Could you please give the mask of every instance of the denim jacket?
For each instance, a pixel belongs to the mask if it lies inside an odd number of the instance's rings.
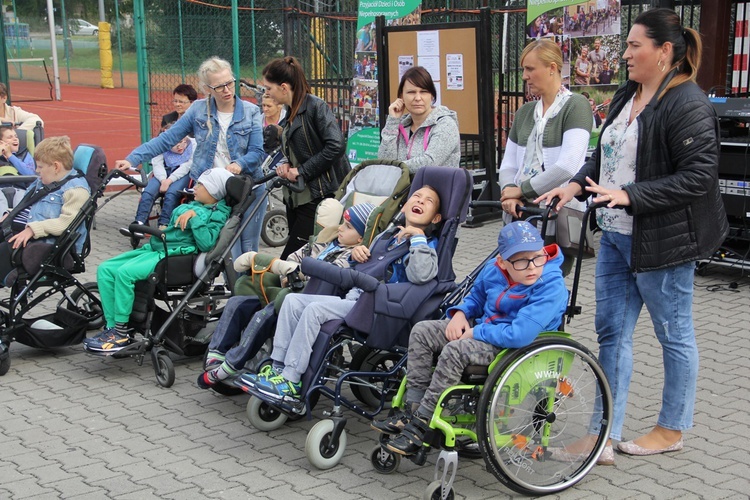
[[[135,166],[169,150],[188,134],[192,134],[197,143],[193,158],[193,163],[190,173],[191,179],[196,180],[205,171],[212,168],[216,152],[220,129],[215,99],[210,98],[210,119],[207,113],[207,99],[196,100],[180,119],[169,129],[132,151],[126,160]],[[232,161],[241,165],[243,174],[250,174],[255,179],[262,178],[262,173],[260,167],[266,155],[263,150],[262,123],[262,114],[256,105],[235,97],[235,108],[232,120],[227,130],[227,143]],[[211,119],[211,133],[209,137],[208,120]]]
[[[85,177],[78,177],[68,181],[59,189],[48,194],[36,202],[31,206],[27,223],[35,222],[59,218],[61,214],[63,205],[63,194],[69,189],[82,187],[90,191],[89,185]],[[76,252],[81,253],[85,241],[86,229],[85,224],[82,223],[78,231],[82,236],[77,239],[75,246]],[[43,187],[42,181],[38,179],[35,183],[30,186],[28,190],[35,191]],[[37,240],[49,243],[54,243],[57,237],[49,237]]]

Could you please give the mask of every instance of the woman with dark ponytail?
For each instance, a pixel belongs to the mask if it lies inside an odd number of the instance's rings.
[[[295,182],[300,175],[304,180],[307,188],[301,194],[285,190],[284,198],[289,226],[289,239],[281,255],[282,261],[306,243],[314,231],[314,218],[317,205],[325,198],[332,197],[351,167],[345,154],[346,141],[332,112],[324,101],[310,93],[310,88],[300,64],[294,56],[270,61],[262,71],[267,94],[288,108],[287,121],[282,133],[282,148],[287,160],[276,168],[279,176]]]
[[[559,208],[574,197],[583,199],[593,194],[595,202],[607,202],[607,207],[597,210],[596,222],[603,231],[595,278],[597,308],[595,322],[600,348],[599,356],[612,390],[614,410],[610,439],[621,440],[633,361],[633,334],[641,309],[646,306],[662,350],[664,377],[661,409],[655,426],[647,434],[618,445],[619,451],[631,455],[650,455],[683,449],[683,431],[692,428],[698,372],[698,354],[692,316],[693,277],[696,261],[712,256],[728,234],[728,224],[718,185],[718,122],[710,102],[695,82],[701,57],[700,34],[683,26],[673,9],[652,9],[639,14],[627,38],[627,48],[622,58],[626,62],[629,80],[615,93],[594,154],[567,186],[550,191],[536,201],[560,197]],[[600,427],[599,420],[591,423],[591,437],[554,452],[559,459],[573,458],[593,444]],[[614,454],[610,443],[599,462],[614,463]]]

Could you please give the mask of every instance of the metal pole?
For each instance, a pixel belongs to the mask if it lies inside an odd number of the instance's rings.
[[[134,0],[133,4],[136,47],[139,104],[141,136],[141,142],[146,142],[151,138],[150,111],[149,107],[150,99],[148,64],[146,48],[145,21],[145,11],[143,0]]]
[[[69,50],[72,46],[71,33],[70,35],[69,25],[67,21],[65,5],[65,0],[61,0],[61,20],[63,32],[63,36],[64,56],[66,60],[67,79],[67,83],[71,83],[70,70],[70,61],[71,55]],[[55,46],[56,44],[56,35],[55,37]]]
[[[9,79],[8,64],[7,59],[6,46],[3,42],[0,46],[0,81],[6,85],[7,89],[7,104],[12,105],[11,93],[11,89]],[[0,15],[0,33],[4,34],[5,30],[3,15]]]
[[[51,49],[53,65],[53,71],[55,94],[56,100],[61,100],[60,82],[56,41],[55,36],[53,7],[52,0],[47,0],[48,22],[49,29],[51,40]]]
[[[182,0],[178,0],[177,4],[178,8],[179,34],[180,44],[179,42],[180,54],[181,82],[185,83],[185,68],[184,45],[183,20],[182,17],[182,7],[181,9]]]
[[[232,0],[231,4],[232,6],[232,29],[233,51],[233,65],[236,80],[240,78],[240,65],[239,42],[239,29],[238,6],[238,0]],[[238,95],[241,93],[241,86],[236,84],[235,88]]]
[[[19,35],[20,29],[15,1],[13,0],[12,6],[14,13],[14,33],[16,44],[16,57],[21,58],[20,49],[20,44]],[[18,65],[19,78],[23,80],[22,64]],[[0,13],[1,16],[4,13]],[[4,37],[4,31],[3,34]]]
[[[119,19],[119,0],[115,0],[115,21],[117,36],[118,50],[119,68],[120,72],[121,88],[124,88],[124,82],[123,65],[122,58],[121,27]]]
[[[251,32],[252,48],[253,70],[253,83],[257,83],[257,52],[256,48],[257,44],[255,30],[255,0],[251,0]],[[260,101],[258,104],[261,105]]]
[[[99,21],[101,22],[105,22],[106,20],[104,2],[104,0],[100,0],[98,1],[99,15]]]

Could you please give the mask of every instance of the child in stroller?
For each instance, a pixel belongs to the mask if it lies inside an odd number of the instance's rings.
[[[16,174],[25,175],[35,175],[36,168],[33,157],[25,145],[21,149],[21,141],[14,127],[10,126],[0,126],[0,165],[10,166],[16,169]],[[7,175],[7,173],[2,173],[2,175]]]
[[[355,287],[344,297],[302,294],[289,296],[281,309],[274,339],[274,348],[271,356],[273,363],[257,374],[244,374],[236,383],[277,400],[299,400],[302,388],[301,379],[308,367],[313,345],[323,323],[336,319],[343,319],[354,306],[362,290]],[[361,246],[352,250],[352,258],[358,263],[355,267],[362,272],[389,283],[398,283],[408,281],[415,284],[427,283],[436,276],[438,267],[436,248],[437,238],[427,234],[431,226],[440,222],[440,199],[437,191],[427,184],[413,193],[401,210],[405,217],[405,224],[382,234],[373,244],[371,249]],[[399,257],[389,258],[388,253]]]
[[[147,278],[164,255],[162,243],[159,238],[152,238],[146,246],[120,255],[102,263],[97,270],[97,277],[106,327],[101,334],[84,340],[84,348],[88,351],[103,354],[111,354],[124,348],[132,342],[133,331],[128,324],[133,308],[136,282]],[[229,217],[230,210],[223,198],[227,192],[226,183],[233,175],[225,169],[209,169],[199,177],[195,192],[195,200],[174,210],[168,226],[164,233],[169,255],[182,255],[211,250],[220,232]]]
[[[0,236],[0,285],[7,285],[9,274],[16,270],[11,256],[14,250],[19,249],[29,250],[28,246],[32,240],[45,243],[54,243],[54,237],[63,233],[80,211],[90,196],[90,187],[84,176],[73,171],[73,153],[68,136],[46,138],[36,147],[35,156],[39,179],[28,188],[26,196],[18,204],[25,206],[21,210],[28,210],[22,218],[15,217],[10,221],[6,215],[2,223],[2,236]],[[80,252],[86,236],[82,234],[76,242],[76,251]],[[86,230],[82,227],[79,232]]]
[[[256,342],[245,337],[253,334],[257,330],[252,328],[251,319],[261,306],[260,294],[266,295],[262,283],[257,295],[248,290],[251,294],[234,296],[229,300],[210,342],[205,365],[206,371],[198,376],[197,385],[204,389],[212,388],[218,383],[236,375],[254,354]],[[369,202],[349,207],[343,214],[344,221],[338,228],[338,237],[329,243],[322,243],[328,239],[324,233],[326,229],[318,235],[319,242],[312,242],[295,252],[285,261],[275,259],[267,266],[276,281],[297,271],[299,264],[304,257],[310,257],[323,261],[330,262],[340,267],[348,267],[352,249],[363,242],[363,237],[370,215],[376,207]],[[240,272],[252,269],[257,252],[247,252],[236,261],[234,266],[236,271]],[[274,298],[270,294],[263,299],[274,302]],[[282,283],[277,283],[276,291]],[[265,281],[263,275],[259,279]]]
[[[543,239],[536,228],[528,222],[520,221],[503,226],[498,239],[499,257],[485,266],[463,303],[447,310],[448,319],[419,322],[413,329],[409,341],[406,407],[384,420],[372,421],[372,429],[392,436],[384,444],[389,450],[402,455],[412,455],[421,448],[423,438],[440,396],[445,389],[459,383],[464,369],[470,365],[490,365],[502,348],[517,348],[528,346],[541,331],[554,330],[559,326],[567,304],[567,293],[560,268],[563,257],[557,245],[544,246]],[[433,373],[432,362],[434,355],[439,355],[436,368]]]
[[[147,185],[143,190],[136,212],[134,223],[141,225],[148,224],[149,215],[158,196],[162,194],[164,199],[158,219],[158,226],[163,229],[168,225],[173,210],[179,203],[182,196],[181,192],[188,187],[190,180],[189,173],[192,166],[193,153],[196,145],[194,137],[186,136],[170,149],[152,159],[153,174]],[[128,227],[120,228],[120,233],[132,237],[143,238],[143,233],[131,234]],[[161,133],[167,130],[173,125],[169,123],[162,127]]]

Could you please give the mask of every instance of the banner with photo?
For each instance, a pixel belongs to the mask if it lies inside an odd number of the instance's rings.
[[[421,17],[419,8],[421,0],[360,0],[359,4],[356,43],[354,58],[354,75],[349,110],[349,134],[347,152],[350,161],[355,164],[367,159],[376,158],[380,139],[380,130],[378,120],[380,104],[388,107],[389,103],[380,103],[378,95],[377,53],[375,39],[375,18],[382,15],[389,26],[400,25],[420,25]]]
[[[553,37],[563,53],[562,82],[566,87],[587,97],[592,108],[593,129],[591,139],[591,146],[595,145],[611,99],[618,86],[623,82],[624,74],[620,74],[620,49],[621,11],[620,0],[528,0],[526,36],[528,40],[544,37]]]

